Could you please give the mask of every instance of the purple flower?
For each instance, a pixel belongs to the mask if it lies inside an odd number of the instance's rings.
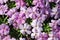
[[[48,38],[48,34],[47,34],[43,32],[44,33],[41,33],[37,39],[38,40],[47,40]]]
[[[6,36],[1,40],[10,40],[10,36],[8,35]]]
[[[8,0],[0,0],[0,4],[6,3]]]
[[[24,0],[15,0],[17,6],[20,7],[24,6],[25,4]]]
[[[9,34],[9,30],[10,30],[8,25],[4,24],[1,24],[0,27],[0,34],[1,36]]]
[[[8,23],[10,24],[14,24],[12,25],[16,28],[19,28],[17,27],[21,24],[24,24],[26,19],[26,17],[24,13],[14,12],[16,13],[12,15],[11,18],[8,19]]]
[[[60,23],[59,25],[60,19],[57,20],[52,20],[51,22],[53,23],[49,23],[49,24],[52,29],[52,30],[54,37],[58,38],[59,40],[60,38],[59,34],[60,36]]]
[[[2,40],[17,40],[15,38],[11,38],[10,35],[5,36]]]
[[[9,10],[5,15],[9,16],[10,17],[16,12],[16,8],[13,8]]]
[[[6,14],[7,10],[8,12],[8,8],[7,4],[3,5],[0,5],[0,15],[2,15]]]

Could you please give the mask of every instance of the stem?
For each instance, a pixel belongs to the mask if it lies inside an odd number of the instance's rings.
[[[8,16],[6,17],[5,18],[3,22],[4,24],[6,20],[7,20]]]

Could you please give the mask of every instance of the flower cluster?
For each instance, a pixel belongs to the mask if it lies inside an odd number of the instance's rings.
[[[0,40],[60,40],[60,0],[0,0]]]

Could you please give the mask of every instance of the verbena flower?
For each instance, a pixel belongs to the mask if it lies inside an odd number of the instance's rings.
[[[41,33],[37,39],[38,40],[47,40],[48,38],[48,34],[47,34],[43,32],[44,33]]]
[[[11,38],[10,35],[5,36],[2,40],[17,40],[15,38]]]
[[[10,30],[8,25],[4,24],[1,24],[0,27],[0,34],[1,36],[6,35],[10,34],[9,33],[9,29]]]
[[[25,4],[24,0],[16,0],[14,1],[19,4],[16,4],[21,7],[25,5]]]
[[[19,26],[20,30],[20,32],[23,34],[27,34],[25,33],[30,34],[31,34],[31,29],[30,31],[31,27],[31,26],[26,23],[24,24]]]
[[[31,35],[31,38],[37,38],[40,34],[42,30],[42,23],[41,25],[40,21],[36,20],[33,20],[31,24],[32,28],[33,27]]]
[[[59,40],[60,37],[59,36],[60,34],[59,33],[60,28],[59,25],[60,27],[59,22],[60,19],[56,20],[52,20],[51,22],[53,23],[48,23],[51,25],[49,26],[53,28],[52,29],[54,37],[58,38]],[[57,37],[57,35],[58,35],[58,36]]]
[[[19,40],[25,40],[25,38],[19,38]]]
[[[8,0],[0,0],[0,4],[6,3]]]
[[[8,8],[7,4],[3,5],[0,5],[0,15],[2,15],[6,14],[7,10],[8,12]]]
[[[1,18],[3,19],[5,20],[9,20],[8,21],[6,24],[3,20],[0,21],[2,21],[4,22],[0,24],[0,40],[28,40],[26,39],[31,40],[60,40],[60,0],[0,0],[0,20]],[[5,18],[4,15],[7,15],[9,17],[5,19]],[[15,32],[16,34],[17,35],[14,34]],[[50,29],[51,27],[51,31]],[[3,18],[2,17],[4,17],[4,18]]]
[[[16,12],[16,8],[13,8],[9,10],[5,15],[9,16],[10,17]]]

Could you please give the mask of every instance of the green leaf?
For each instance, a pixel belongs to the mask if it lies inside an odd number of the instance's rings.
[[[26,23],[31,24],[32,20],[31,18],[27,18],[26,21]]]
[[[49,2],[50,6],[51,9],[56,6],[56,3],[54,2]]]
[[[43,32],[49,33],[51,30],[51,28],[47,22],[46,24],[42,24],[44,25],[43,28]]]
[[[14,1],[13,1],[8,1],[7,4],[9,8],[17,7],[16,6]]]
[[[7,23],[8,16],[4,15],[0,15],[0,24],[5,23]]]
[[[43,30],[42,32],[50,33],[49,32],[51,31],[51,27],[49,26],[49,22],[50,23],[52,18],[50,17],[51,16],[47,17],[43,24],[43,28],[42,26]]]
[[[32,4],[33,0],[25,0],[25,1],[28,5],[29,6],[33,5]]]
[[[10,31],[9,35],[12,37],[16,38],[17,40],[21,37],[23,37],[22,32],[21,34],[20,29],[15,29],[11,24],[10,27]]]
[[[20,31],[19,33],[18,30],[14,29],[15,28],[10,28],[10,33],[9,33],[11,37],[13,37],[17,39],[19,38]]]

